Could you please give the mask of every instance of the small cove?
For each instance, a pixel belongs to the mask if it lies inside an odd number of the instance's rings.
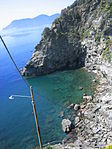
[[[60,72],[56,72],[52,74],[47,75],[34,78],[30,79],[28,79],[29,84],[33,86],[35,95],[35,99],[38,106],[38,111],[39,117],[41,117],[40,123],[40,127],[43,140],[43,144],[44,143],[55,141],[61,141],[65,136],[61,129],[61,123],[62,119],[60,116],[60,112],[64,112],[64,116],[63,118],[68,118],[72,121],[74,121],[75,115],[76,115],[75,110],[68,110],[67,107],[72,103],[79,103],[82,101],[82,97],[85,92],[88,95],[93,95],[93,94],[95,87],[92,80],[94,79],[94,75],[89,73],[84,69],[78,69],[76,70],[69,70]],[[82,91],[78,88],[83,87]],[[46,125],[45,129],[43,127]],[[72,112],[72,117],[71,115]]]

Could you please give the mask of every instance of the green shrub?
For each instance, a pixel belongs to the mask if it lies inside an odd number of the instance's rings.
[[[55,148],[50,146],[49,144],[46,148],[47,149],[55,149]]]
[[[111,54],[109,50],[109,47],[106,47],[103,53],[103,59],[106,61],[110,62],[111,60]]]
[[[56,18],[54,21],[55,24],[58,24],[59,22],[59,18]]]
[[[96,33],[95,40],[96,43],[98,40],[98,33]]]
[[[106,1],[105,10],[108,11],[108,14],[112,8],[112,0],[110,2],[107,0]]]
[[[101,149],[112,149],[112,145],[111,145],[107,147],[101,147]]]

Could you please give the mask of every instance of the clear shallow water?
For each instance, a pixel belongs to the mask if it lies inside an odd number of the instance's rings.
[[[71,103],[75,102],[80,103],[83,92],[90,94],[92,94],[94,89],[93,90],[92,82],[93,76],[85,71],[86,70],[80,69],[82,70],[75,70],[59,72],[53,73],[54,74],[39,77],[30,79],[27,81],[33,86],[34,90],[35,97],[36,103],[36,107],[38,104],[38,115],[42,137],[43,143],[51,142],[56,140],[61,141],[65,135],[61,129],[61,119],[59,115],[61,111],[65,111],[65,118],[69,117],[73,121],[74,117],[70,117],[70,113],[72,112],[75,117],[75,113],[74,111],[67,111],[66,107]],[[17,72],[9,58],[0,41],[0,149],[31,149],[37,145],[37,135],[36,135],[34,119],[32,112],[32,108],[31,101],[27,99],[23,99],[17,98],[11,102],[8,98],[11,94],[29,95],[29,90],[24,83]],[[3,36],[6,43],[19,68],[21,68],[27,61],[31,57],[33,49],[39,40],[43,27],[40,28],[27,33],[21,35],[17,33],[13,32],[6,34],[6,32]],[[85,90],[80,91],[78,86],[82,86]]]

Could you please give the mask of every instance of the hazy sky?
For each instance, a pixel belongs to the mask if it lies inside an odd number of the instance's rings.
[[[72,4],[75,0],[0,0],[0,29],[1,29],[6,26],[13,20],[24,18],[32,18],[38,15],[42,14],[46,14],[51,15],[58,12],[59,14],[61,10],[62,9]]]

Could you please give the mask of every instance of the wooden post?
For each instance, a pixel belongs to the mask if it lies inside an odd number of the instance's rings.
[[[33,92],[32,86],[30,86],[30,89],[32,100],[33,109],[35,118],[36,127],[39,141],[40,149],[42,149],[42,142],[40,132],[38,121],[36,109],[35,104]]]

